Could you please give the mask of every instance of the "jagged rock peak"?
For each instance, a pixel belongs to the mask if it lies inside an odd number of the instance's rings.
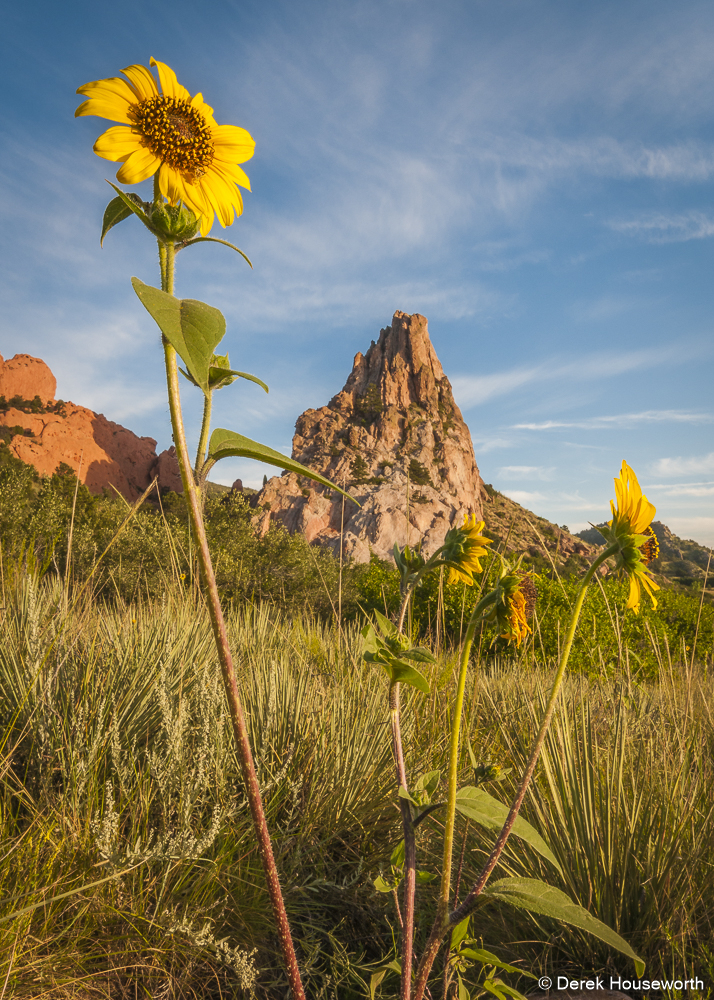
[[[292,457],[340,485],[346,485],[362,504],[361,510],[348,504],[342,550],[360,562],[368,560],[371,552],[386,559],[395,544],[421,542],[427,555],[442,543],[447,530],[470,512],[481,517],[481,483],[469,433],[429,337],[426,317],[398,312],[365,354],[358,353],[344,388],[324,408],[307,410],[297,419]],[[338,548],[340,543],[341,501],[293,477],[272,478],[257,501],[268,510],[263,527],[273,518],[281,521],[292,531],[301,530],[309,539]]]
[[[410,316],[397,310],[390,326],[381,330],[378,342],[373,342],[366,355],[359,353],[355,356],[353,369],[341,393],[330,402],[330,407],[340,409],[351,406],[368,394],[371,386],[378,387],[382,405],[407,410],[412,403],[432,412],[438,403],[444,381],[450,399],[450,386],[429,338],[426,318],[418,314]]]

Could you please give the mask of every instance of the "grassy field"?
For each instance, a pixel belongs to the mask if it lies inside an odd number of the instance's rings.
[[[168,573],[160,597],[97,596],[25,562],[25,568],[4,569],[0,643],[1,800],[0,997],[285,997],[262,873],[223,704],[223,694],[207,618],[195,589]],[[710,652],[650,630],[632,656],[617,613],[604,596],[612,633],[584,634],[525,811],[559,858],[564,876],[511,841],[499,873],[536,874],[564,890],[621,933],[647,961],[647,973],[714,979],[714,695]],[[310,997],[365,997],[371,972],[394,953],[397,919],[392,899],[372,886],[400,837],[387,728],[386,679],[360,661],[357,622],[336,629],[330,619],[244,603],[234,606],[229,623],[271,830]],[[508,658],[483,642],[469,677],[466,732],[476,755],[514,768],[506,781],[489,789],[505,800],[525,758],[554,661],[536,641]],[[539,973],[633,972],[622,958],[579,932],[520,911],[483,908],[474,917],[475,934],[501,957]],[[444,640],[431,676],[432,695],[409,694],[404,715],[409,772],[414,776],[444,765],[455,657]],[[475,874],[494,835],[463,824],[456,832],[464,857],[462,887]],[[420,826],[421,869],[438,870],[439,813]],[[429,887],[420,888],[421,935],[433,914]],[[641,669],[644,640],[649,640],[648,668]],[[597,647],[617,650],[617,658],[597,656]],[[396,979],[382,983],[383,997],[396,989]],[[469,757],[464,749],[463,781],[469,780]]]

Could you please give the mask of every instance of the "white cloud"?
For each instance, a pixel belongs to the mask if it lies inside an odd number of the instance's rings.
[[[622,414],[607,416],[597,416],[578,421],[559,421],[551,420],[538,423],[526,423],[513,425],[514,429],[527,430],[545,430],[565,428],[574,428],[592,430],[599,430],[611,428],[620,428],[645,423],[659,423],[663,422],[696,424],[711,423],[714,419],[714,414],[672,410],[651,410],[638,413]],[[660,475],[666,474],[658,469]]]
[[[714,451],[709,454],[687,458],[680,457],[672,458],[668,457],[658,460],[652,467],[652,474],[667,477],[673,477],[685,475],[714,473]]]
[[[703,239],[714,235],[714,219],[703,212],[692,212],[677,214],[652,214],[629,220],[612,220],[608,224],[613,230],[631,235],[645,237],[649,242],[656,243],[682,242],[695,239]]]
[[[498,471],[498,475],[501,479],[512,480],[537,479],[543,481],[548,481],[552,479],[555,471],[554,467],[532,466],[514,466],[502,466]]]
[[[589,381],[621,375],[629,372],[655,367],[667,363],[684,363],[702,350],[699,346],[678,344],[611,354],[586,355],[565,363],[554,360],[485,375],[458,375],[451,379],[455,397],[463,410],[482,404],[495,397],[505,395],[527,384],[551,381],[569,382]],[[578,426],[564,424],[558,426]]]
[[[502,491],[506,496],[518,503],[525,506],[544,501],[547,499],[544,494],[536,491],[533,492],[529,491],[509,490],[507,489]]]
[[[652,484],[644,487],[651,491],[656,490],[668,497],[681,497],[685,496],[696,497],[714,496],[714,483],[687,483],[685,484]]]

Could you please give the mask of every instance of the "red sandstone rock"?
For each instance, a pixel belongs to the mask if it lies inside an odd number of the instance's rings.
[[[34,466],[41,475],[52,475],[62,461],[70,466],[93,493],[114,489],[132,501],[145,490],[156,474],[159,478],[159,485],[177,491],[182,490],[174,448],[156,456],[156,440],[148,437],[139,437],[129,430],[84,407],[67,402],[58,412],[28,413],[12,407],[0,414],[0,425],[31,430],[31,436],[17,434],[10,440],[10,450],[21,460]],[[8,400],[17,395],[31,401],[37,394],[45,402],[52,399],[56,390],[56,380],[44,362],[26,355],[18,355],[0,366],[0,391]]]
[[[451,386],[432,347],[425,317],[396,312],[391,326],[381,331],[378,343],[373,342],[366,355],[356,354],[352,371],[342,391],[320,410],[309,409],[298,418],[293,444],[293,458],[350,490],[362,507],[346,500],[343,513],[341,496],[293,475],[271,478],[256,500],[264,511],[259,520],[260,531],[266,531],[270,520],[279,520],[291,531],[300,531],[309,539],[339,551],[341,522],[344,517],[343,553],[359,562],[368,562],[371,553],[387,559],[395,545],[422,543],[422,551],[428,556],[442,544],[447,531],[470,513],[482,516],[481,483],[469,431],[453,398]],[[407,481],[409,477],[409,503],[407,519]],[[355,483],[355,479],[379,481]]]
[[[25,399],[32,400],[37,394],[44,404],[55,398],[56,386],[56,380],[49,368],[43,361],[26,354],[17,354],[6,362],[0,354],[0,395],[4,395],[8,401],[15,396],[19,396]]]

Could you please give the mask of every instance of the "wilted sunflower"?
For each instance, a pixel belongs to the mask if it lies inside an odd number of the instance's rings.
[[[485,526],[485,521],[476,521],[475,514],[465,516],[463,527],[450,530],[445,540],[444,551],[444,559],[451,564],[448,579],[450,585],[460,579],[469,586],[473,586],[473,574],[482,572],[480,558],[488,554],[487,546],[491,544],[492,540],[480,534]]]
[[[655,609],[658,605],[653,592],[660,588],[647,571],[647,564],[659,555],[659,546],[654,532],[650,525],[657,510],[643,494],[633,471],[623,459],[620,476],[614,479],[617,502],[610,500],[613,518],[609,523],[609,529],[601,529],[607,540],[620,542],[619,565],[629,576],[630,586],[627,609],[639,610],[642,588],[646,590]]]
[[[205,103],[200,93],[191,98],[189,92],[179,84],[173,70],[152,58],[149,63],[157,69],[161,90],[150,70],[145,66],[133,65],[121,70],[128,80],[118,77],[87,83],[76,92],[89,98],[75,111],[75,117],[93,115],[123,123],[107,130],[95,141],[94,150],[101,158],[124,163],[116,175],[121,184],[132,185],[157,174],[160,192],[174,207],[181,201],[201,219],[201,232],[204,236],[210,231],[216,214],[222,226],[229,226],[244,208],[238,185],[250,189],[250,180],[238,164],[250,160],[256,143],[245,129],[230,125],[218,125],[213,118],[213,109]]]

